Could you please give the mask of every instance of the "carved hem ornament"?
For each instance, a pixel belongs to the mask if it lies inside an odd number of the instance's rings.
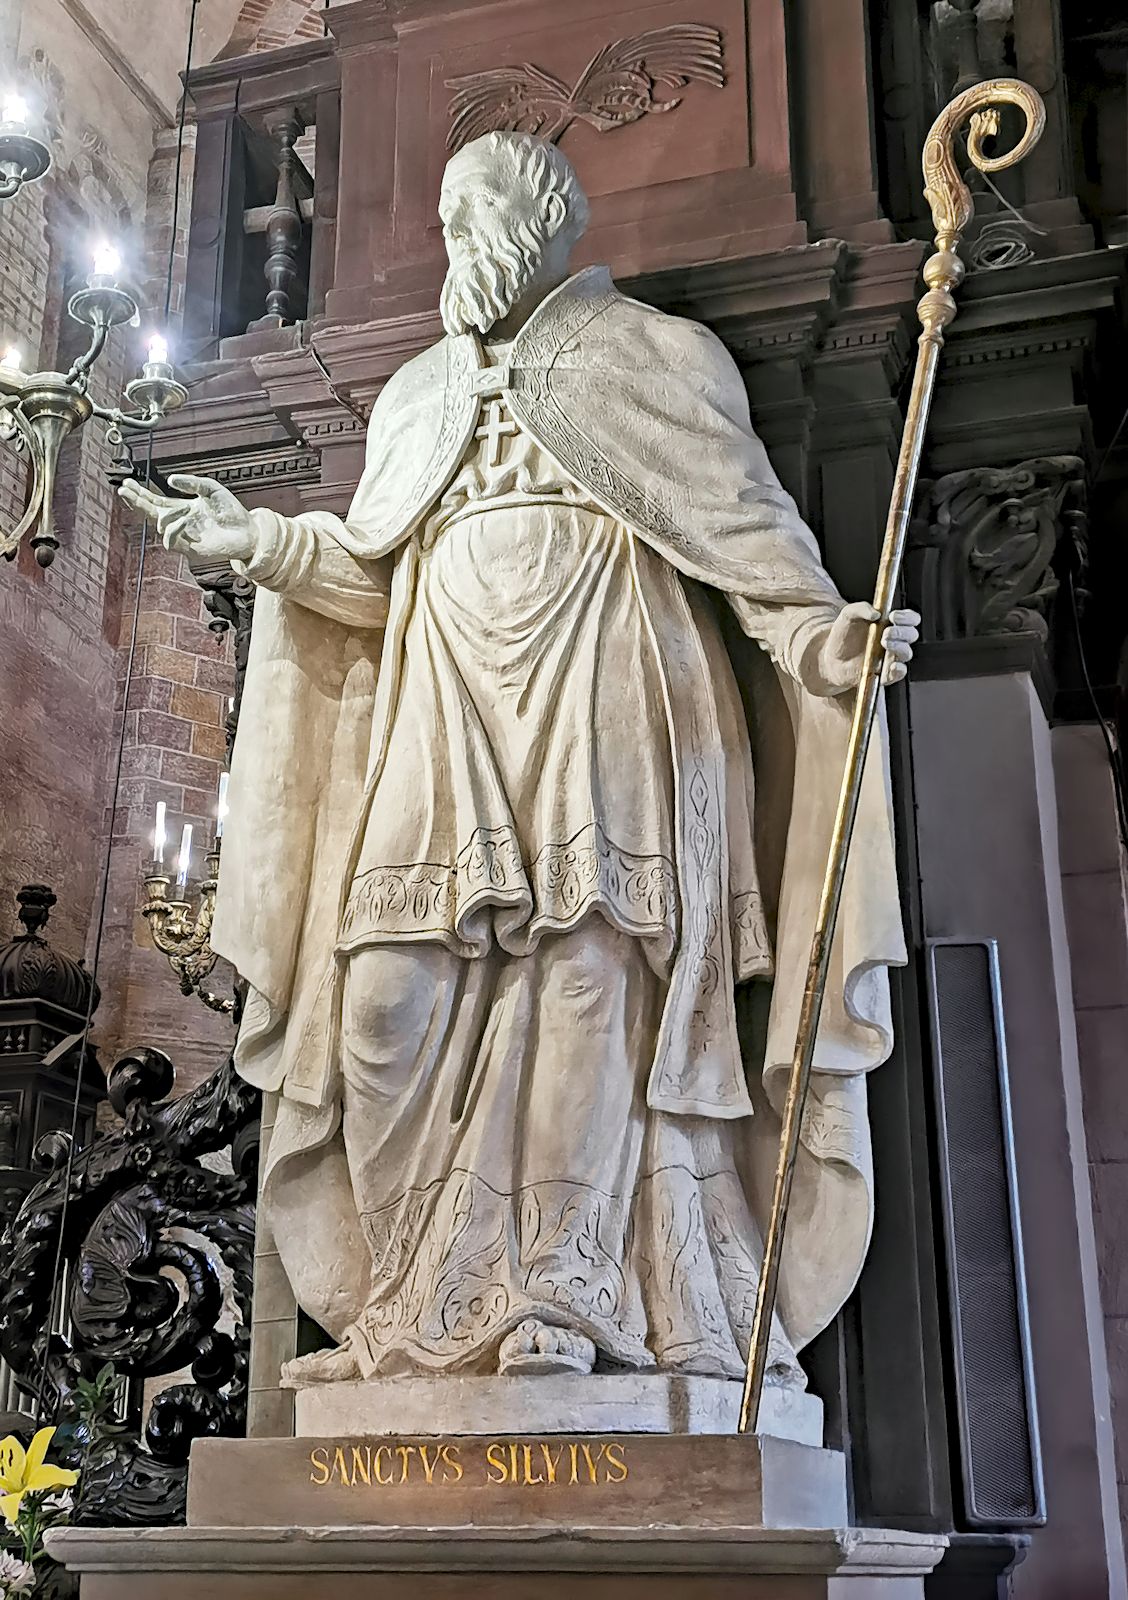
[[[720,1372],[731,1379],[740,1377],[758,1263],[747,1245],[747,1203],[735,1171],[690,1157],[646,1160],[624,1190],[578,1180],[534,1181],[512,1189],[466,1167],[395,1191],[382,1206],[361,1216],[380,1288],[365,1311],[358,1333],[362,1366],[370,1376],[435,1366],[470,1371],[528,1316],[562,1321],[593,1339],[609,1367],[617,1362],[635,1371]],[[778,1328],[772,1347],[775,1379],[801,1391],[804,1380]],[[677,1233],[679,1249],[668,1250],[670,1233]]]
[[[497,131],[525,132],[555,144],[575,121],[582,121],[603,134],[638,121],[647,114],[669,112],[681,105],[681,96],[658,98],[658,88],[682,89],[694,81],[724,88],[723,35],[713,26],[683,23],[650,30],[609,44],[593,57],[574,86],[529,62],[495,68],[446,80],[445,86],[454,92],[448,108],[452,123],[446,143],[453,152],[480,136]]]
[[[452,863],[420,862],[370,869],[355,881],[342,922],[342,949],[390,934],[437,938],[463,956],[483,955],[489,944],[472,938],[467,925],[484,906],[516,903],[530,920],[516,940],[523,955],[545,931],[574,926],[597,904],[618,927],[641,936],[661,938],[669,954],[676,938],[676,875],[674,863],[662,856],[633,854],[614,843],[594,821],[571,839],[545,846],[526,869],[513,827],[478,831]]]

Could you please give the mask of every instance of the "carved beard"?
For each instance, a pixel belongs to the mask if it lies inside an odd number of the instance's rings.
[[[470,238],[451,248],[451,261],[442,292],[440,307],[444,328],[452,336],[474,329],[485,336],[496,323],[504,319],[524,295],[540,267],[548,237],[542,224],[520,223],[503,237],[492,231],[474,230]]]

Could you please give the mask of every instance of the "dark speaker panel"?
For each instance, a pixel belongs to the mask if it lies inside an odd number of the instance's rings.
[[[971,1527],[1014,1528],[1041,1525],[1046,1519],[1031,1354],[997,950],[993,940],[931,940],[927,944],[928,988],[935,1067],[940,1183],[944,1225],[965,1515]]]

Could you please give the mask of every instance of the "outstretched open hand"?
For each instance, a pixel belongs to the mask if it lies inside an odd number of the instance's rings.
[[[869,602],[855,602],[845,606],[828,630],[819,654],[818,672],[830,693],[840,693],[857,686],[860,679],[868,631],[871,624],[879,619],[880,612]],[[882,684],[889,685],[905,679],[919,633],[921,616],[913,609],[892,610],[882,636],[885,658],[882,674]]]
[[[251,514],[232,493],[216,480],[189,474],[171,474],[167,481],[186,498],[164,496],[135,479],[127,479],[117,491],[127,504],[153,520],[166,548],[187,554],[192,553],[217,560],[248,559],[255,553],[256,541]]]

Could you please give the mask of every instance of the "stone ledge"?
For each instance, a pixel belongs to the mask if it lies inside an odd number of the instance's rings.
[[[74,1572],[153,1576],[165,1573],[217,1574],[428,1572],[712,1573],[922,1578],[934,1569],[948,1545],[945,1536],[875,1529],[777,1530],[738,1526],[699,1533],[685,1527],[646,1526],[609,1528],[574,1527],[565,1532],[518,1526],[501,1532],[470,1527],[398,1528],[95,1529],[63,1528],[47,1535],[50,1554]]]
[[[724,1435],[736,1433],[743,1389],[739,1382],[708,1377],[629,1373],[597,1376],[562,1375],[473,1377],[419,1376],[325,1384],[296,1391],[295,1432],[298,1437],[323,1437],[330,1434],[391,1435],[491,1435],[521,1433]],[[768,1383],[764,1391],[757,1432],[818,1447],[823,1441],[823,1403],[813,1394]]]

